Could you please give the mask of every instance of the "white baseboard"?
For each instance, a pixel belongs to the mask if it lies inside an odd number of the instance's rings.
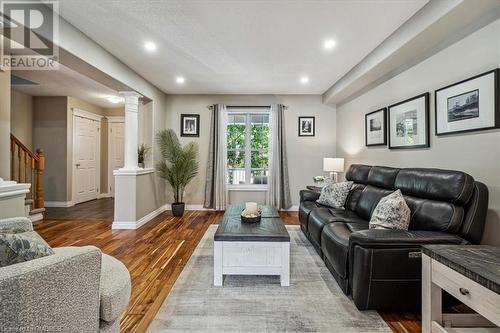
[[[30,215],[29,217],[32,222],[35,222],[43,220],[43,218],[44,218],[42,213],[36,213],[38,214]]]
[[[287,209],[283,209],[280,211],[285,211],[294,212],[298,211],[299,207],[299,205],[294,205],[289,208]]]
[[[111,197],[111,194],[109,193],[100,193],[97,198],[99,199],[103,198],[107,198]]]
[[[203,211],[214,210],[212,209],[204,208],[202,204],[188,204],[185,206],[185,210],[192,211],[198,210]],[[166,211],[171,210],[171,204],[167,204],[163,206],[165,212]]]
[[[163,206],[146,215],[137,221],[136,222],[132,221],[113,221],[112,225],[112,229],[137,229],[151,220],[165,211],[165,206]]]
[[[45,201],[44,203],[44,207],[70,207],[74,206],[74,202],[72,201]]]

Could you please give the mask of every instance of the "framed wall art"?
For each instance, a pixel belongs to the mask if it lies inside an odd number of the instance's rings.
[[[298,136],[315,136],[315,117],[311,116],[309,117],[299,117],[298,120]]]
[[[435,91],[435,130],[437,136],[441,135],[491,129],[500,127],[499,84],[499,69],[497,69],[475,76],[442,88]]]
[[[200,115],[198,114],[181,114],[181,137],[199,137]]]
[[[365,115],[365,142],[366,146],[378,146],[387,144],[387,108],[384,108],[371,112]]]
[[[416,96],[388,107],[388,128],[389,132],[388,139],[390,149],[426,148],[430,146],[429,133],[429,92]]]

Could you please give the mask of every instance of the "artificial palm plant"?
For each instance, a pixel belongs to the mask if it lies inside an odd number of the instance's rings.
[[[171,208],[175,216],[182,216],[184,209],[183,196],[185,189],[188,184],[197,174],[199,169],[198,154],[198,145],[194,142],[190,142],[183,147],[180,143],[176,133],[171,129],[161,130],[157,135],[157,141],[162,159],[156,166],[159,175],[169,183],[173,189],[174,201]]]

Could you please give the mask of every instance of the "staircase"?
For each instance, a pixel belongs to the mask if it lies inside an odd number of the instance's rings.
[[[11,135],[11,179],[19,183],[27,183],[31,184],[30,191],[26,196],[25,204],[27,214],[33,221],[37,221],[43,219],[43,213],[45,212],[43,190],[43,173],[45,160],[43,150],[38,148],[35,153],[31,152],[23,143],[12,134]]]

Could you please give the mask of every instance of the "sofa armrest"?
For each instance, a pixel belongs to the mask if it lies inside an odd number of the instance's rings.
[[[368,229],[352,233],[349,240],[349,247],[351,248],[357,245],[367,248],[394,247],[404,247],[413,246],[418,247],[424,244],[467,244],[468,242],[457,235],[438,231],[406,230],[369,229]]]
[[[91,246],[81,247],[55,248],[55,254],[25,262],[0,268],[0,327],[8,328],[14,331],[27,331],[36,327],[43,327],[50,331],[87,332],[99,332],[99,289],[101,266],[101,253],[98,248]]]
[[[302,190],[298,193],[300,193],[300,202],[307,201],[314,201],[318,200],[320,196],[320,192],[313,191],[309,190]]]
[[[26,217],[16,217],[12,218],[0,219],[0,233],[19,233],[28,231],[32,231],[33,229],[32,223],[30,219]]]

